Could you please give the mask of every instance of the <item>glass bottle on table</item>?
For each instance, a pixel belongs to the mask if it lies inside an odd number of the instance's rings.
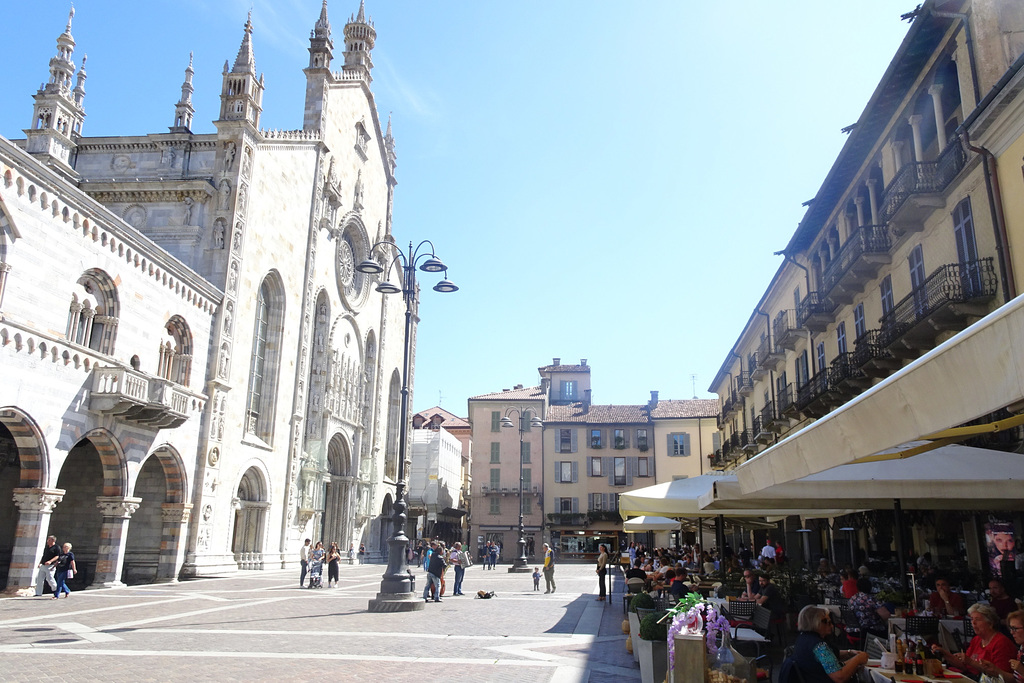
[[[897,639],[896,641],[894,663],[894,669],[896,673],[903,673],[905,652],[904,644],[902,639]]]
[[[916,653],[916,644],[912,639],[908,643],[904,660],[904,673],[911,674],[915,672]]]

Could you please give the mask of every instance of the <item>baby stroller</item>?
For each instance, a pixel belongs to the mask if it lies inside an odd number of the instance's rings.
[[[310,560],[309,565],[309,588],[322,588],[323,560]]]

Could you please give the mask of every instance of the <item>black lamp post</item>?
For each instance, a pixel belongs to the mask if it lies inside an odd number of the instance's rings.
[[[389,551],[387,567],[383,575],[379,594],[369,602],[369,612],[415,611],[423,608],[425,603],[415,595],[415,578],[408,566],[406,556],[408,541],[405,532],[407,504],[405,500],[405,466],[409,419],[409,380],[412,349],[412,321],[417,302],[416,268],[431,273],[444,272],[446,276],[433,287],[434,292],[448,293],[457,291],[458,287],[447,279],[447,267],[435,256],[433,244],[427,239],[414,248],[410,241],[407,254],[402,252],[393,241],[378,242],[368,251],[371,258],[376,250],[386,265],[370,258],[358,264],[355,269],[366,274],[384,274],[375,290],[384,294],[402,294],[406,309],[400,413],[400,429],[398,447],[398,472],[392,515],[393,536],[388,540]],[[392,267],[402,272],[402,287],[398,286],[388,280]],[[426,244],[430,248],[420,253]]]
[[[518,414],[519,452],[519,537],[518,542],[519,554],[508,571],[513,572],[529,572],[528,561],[526,554],[526,545],[523,506],[524,484],[523,453],[524,433],[526,429],[527,416],[531,414],[528,410],[526,414],[516,408],[508,408],[500,422],[501,428],[514,428],[515,426],[510,417],[513,413]],[[542,428],[544,423],[533,413],[528,425],[533,428]]]

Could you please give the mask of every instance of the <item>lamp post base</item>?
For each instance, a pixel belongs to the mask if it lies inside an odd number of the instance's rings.
[[[508,568],[508,573],[530,573],[531,569],[525,559],[520,558],[516,558],[513,562],[512,566]]]
[[[376,598],[369,600],[368,611],[377,613],[396,612],[407,612],[423,610],[425,606],[425,602],[422,598],[413,593],[378,593]]]

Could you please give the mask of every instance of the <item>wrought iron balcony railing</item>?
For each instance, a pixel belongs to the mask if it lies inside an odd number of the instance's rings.
[[[799,337],[795,311],[791,309],[779,311],[774,320],[772,326],[773,338],[777,346],[791,348]]]
[[[802,411],[806,409],[815,401],[821,398],[828,392],[830,387],[829,378],[829,374],[827,370],[819,371],[819,372],[798,388],[795,404],[798,409]]]
[[[998,281],[991,256],[976,261],[947,264],[940,267],[927,278],[924,283],[898,302],[893,308],[881,318],[881,334],[880,341],[883,346],[889,347],[917,325],[925,321],[950,304],[963,303],[990,298],[995,295]]]
[[[891,241],[889,231],[885,225],[864,225],[857,228],[840,248],[837,254],[822,274],[819,290],[830,297],[835,287],[843,287],[851,278],[860,282],[859,272],[872,257],[887,256],[891,247]],[[874,267],[869,267],[869,274],[874,271]]]
[[[738,393],[742,396],[749,396],[753,391],[753,380],[750,371],[745,370],[741,370],[736,378],[736,388]]]
[[[884,191],[880,214],[884,222],[890,221],[909,198],[915,194],[942,192],[966,164],[966,155],[962,147],[959,137],[953,137],[937,159],[931,162],[919,162],[907,163],[898,171]]]
[[[809,329],[822,332],[832,321],[837,305],[833,300],[817,291],[809,293],[800,303],[796,311],[796,327]]]

